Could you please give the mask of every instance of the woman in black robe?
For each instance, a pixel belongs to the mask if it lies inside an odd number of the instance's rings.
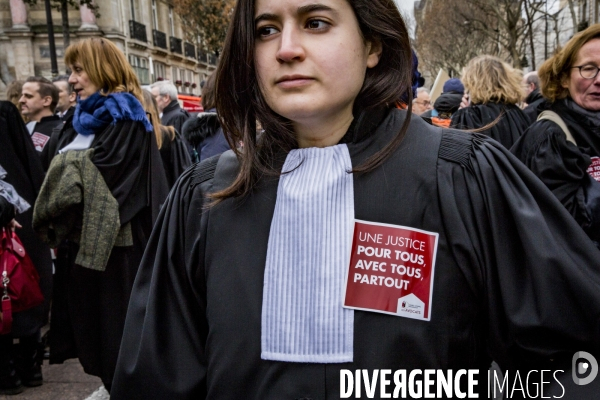
[[[242,141],[245,146],[198,163],[181,176],[161,211],[134,285],[111,399],[339,399],[351,380],[365,388],[358,378],[376,379],[374,398],[390,388],[402,373],[472,369],[479,373],[474,390],[484,396],[489,360],[496,360],[503,369],[532,371],[565,367],[578,349],[600,356],[598,322],[600,315],[600,254],[545,187],[501,145],[484,135],[434,127],[411,115],[409,110],[394,109],[401,93],[410,92],[411,72],[410,44],[404,21],[391,0],[329,0],[317,6],[296,0],[239,0],[217,72],[217,108],[230,143]],[[256,136],[256,118],[265,131]],[[459,397],[453,389],[446,397]]]
[[[149,91],[143,89],[143,104],[153,126],[157,142],[166,176],[169,189],[173,186],[178,177],[193,163],[188,150],[179,133],[171,126],[165,126],[161,124],[155,98]]]
[[[110,41],[98,37],[72,44],[66,51],[65,62],[73,72],[68,80],[78,94],[78,104],[73,118],[67,122],[58,135],[53,135],[47,146],[50,161],[61,152],[94,148],[91,160],[117,202],[121,227],[130,225],[133,239],[133,246],[113,247],[104,271],[93,270],[74,263],[79,247],[74,241],[64,241],[58,250],[55,277],[56,295],[53,303],[50,342],[50,363],[60,363],[69,358],[78,357],[86,373],[100,377],[106,388],[110,390],[131,289],[142,255],[160,207],[167,195],[168,187],[153,129],[141,104],[142,94],[137,77],[121,51]]]
[[[28,210],[17,215],[16,219],[22,227],[16,231],[40,276],[40,287],[44,296],[44,303],[31,309],[14,314],[12,334],[0,335],[0,391],[5,387],[19,387],[18,380],[29,386],[37,386],[42,384],[41,368],[43,349],[40,349],[40,329],[47,323],[52,293],[52,261],[49,247],[40,240],[33,230],[32,225],[33,206],[44,178],[44,173],[38,156],[19,112],[12,103],[0,100],[0,164],[6,171],[6,182],[12,185],[20,196],[32,206]],[[20,338],[20,356],[24,363],[20,368],[20,374],[15,374],[13,367],[9,366],[14,355],[12,343],[14,338]]]
[[[546,118],[538,119],[515,144],[511,151],[544,182],[600,249],[600,77],[598,77],[598,65],[600,65],[600,25],[596,24],[575,36],[564,46],[562,50],[545,62],[538,71],[543,95],[550,101],[549,109],[565,124],[566,131],[556,122]],[[547,116],[549,111],[543,111],[542,115]]]
[[[521,74],[499,58],[489,55],[477,56],[470,61],[465,68],[461,78],[469,95],[470,105],[455,112],[452,116],[451,126],[460,129],[474,129],[494,139],[509,149],[528,127],[530,122],[522,111],[516,104],[524,98],[524,92],[521,86]]]

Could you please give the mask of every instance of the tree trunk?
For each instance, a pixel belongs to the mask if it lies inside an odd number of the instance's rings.
[[[569,8],[573,23],[573,34],[576,34],[578,31],[578,23],[577,18],[574,7],[573,0],[568,0],[568,4]]]
[[[529,11],[528,2],[530,0],[525,0],[524,3],[525,12],[527,17],[527,21],[529,42],[531,53],[531,65],[532,71],[536,71],[535,54],[535,49],[533,37],[534,33],[534,29],[533,25],[532,16]]]

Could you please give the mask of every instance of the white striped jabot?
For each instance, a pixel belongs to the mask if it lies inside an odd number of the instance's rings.
[[[345,280],[351,251],[354,216],[353,174],[347,172],[353,168],[346,144],[324,148],[309,148],[290,151],[282,171],[293,171],[281,176],[278,187],[276,204],[269,237],[264,282],[261,342],[263,359],[292,362],[337,363],[353,361],[354,311],[342,308]]]

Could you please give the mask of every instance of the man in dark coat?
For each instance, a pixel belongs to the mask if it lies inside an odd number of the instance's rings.
[[[183,123],[190,118],[190,114],[186,110],[182,109],[178,101],[177,94],[177,89],[170,81],[161,81],[154,83],[151,87],[151,91],[157,102],[158,109],[161,114],[161,124],[167,126],[173,126],[177,132],[182,132]]]
[[[539,79],[538,76],[537,71],[532,71],[524,75],[523,80],[523,84],[526,88],[527,96],[524,101],[527,105],[523,110],[526,116],[530,119],[531,123],[535,122],[537,118],[540,111],[538,109],[541,103],[544,103],[544,99],[540,91]]]
[[[56,107],[56,115],[62,119],[63,123],[70,117],[74,114],[75,109],[77,101],[76,100],[76,94],[73,89],[72,85],[68,82],[69,76],[67,75],[61,75],[51,80],[59,92],[59,98],[58,103]]]
[[[20,100],[21,112],[24,116],[28,117],[30,121],[27,125],[33,143],[36,150],[41,153],[48,141],[54,128],[62,122],[60,118],[54,114],[59,98],[59,91],[47,78],[32,76],[27,79],[23,86]]]

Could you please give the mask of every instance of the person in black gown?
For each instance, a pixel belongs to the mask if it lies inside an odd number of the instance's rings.
[[[177,179],[192,163],[192,161],[186,145],[183,141],[180,134],[171,126],[165,126],[161,124],[155,99],[151,92],[147,90],[143,90],[143,104],[153,126],[157,144],[160,151],[162,162],[166,174],[169,190]]]
[[[66,122],[59,134],[53,134],[42,154],[49,177],[53,167],[62,168],[51,161],[68,152],[94,150],[91,161],[118,204],[119,226],[131,231],[132,245],[112,248],[104,270],[96,270],[75,263],[80,247],[74,240],[64,240],[59,247],[56,261],[55,288],[50,335],[50,363],[60,363],[69,358],[78,357],[86,373],[100,377],[106,389],[110,391],[131,290],[138,267],[160,207],[169,191],[153,128],[141,104],[142,93],[138,78],[122,52],[111,41],[101,38],[91,38],[72,44],[65,52],[65,63],[73,71],[68,80],[78,95],[78,103],[73,117]],[[73,207],[63,218],[81,218],[81,209]],[[57,182],[45,180],[49,189],[59,189],[66,178]],[[37,202],[36,211],[48,207]]]
[[[468,93],[470,100],[469,106],[458,110],[452,116],[451,126],[455,128],[474,130],[491,137],[509,149],[528,127],[531,122],[517,105],[524,97],[524,91],[521,85],[521,74],[499,58],[489,55],[477,56],[470,61],[465,68],[461,79]]]
[[[544,182],[596,244],[600,248],[600,77],[597,72],[600,61],[600,25],[595,24],[572,38],[558,53],[549,59],[539,68],[538,75],[541,82],[542,93],[551,105],[541,107],[541,113],[548,109],[555,114],[565,125],[567,132],[554,121],[547,119],[538,119],[514,145],[510,150]]]
[[[42,375],[43,347],[40,342],[41,328],[47,324],[52,294],[52,261],[49,247],[41,241],[32,228],[33,205],[34,205],[44,178],[44,172],[36,151],[20,114],[16,107],[8,101],[0,101],[0,165],[6,173],[4,180],[13,186],[15,190],[31,207],[16,215],[16,220],[21,226],[17,232],[40,277],[40,287],[44,296],[44,303],[31,309],[15,313],[12,332],[5,335],[0,335],[0,394],[14,394],[22,391],[21,383],[30,386],[40,386],[43,381]],[[13,346],[14,338],[19,339],[19,346]],[[20,364],[15,362],[21,360]]]
[[[487,367],[492,359],[510,373],[569,366],[574,353],[581,350],[599,356],[600,253],[545,186],[501,145],[483,134],[438,128],[411,116],[411,52],[406,26],[392,0],[239,0],[235,9],[217,73],[217,108],[228,142],[245,144],[193,166],[180,177],[160,213],[133,287],[111,398],[115,400],[134,399],[340,399],[347,373],[365,369],[370,378],[377,371],[472,369],[480,371],[478,393],[486,394]],[[409,92],[407,111],[394,108],[404,92]],[[385,389],[377,380],[376,397]],[[256,135],[256,119],[265,131]]]

